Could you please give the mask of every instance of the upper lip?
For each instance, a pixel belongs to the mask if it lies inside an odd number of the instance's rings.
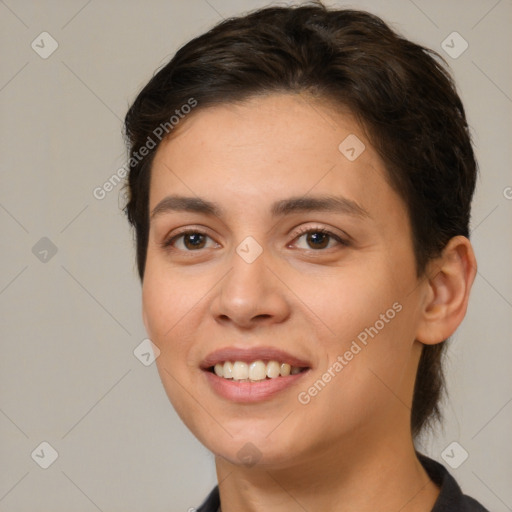
[[[296,367],[311,367],[311,364],[307,361],[292,355],[280,349],[269,346],[258,346],[260,347],[245,348],[227,347],[216,350],[207,355],[200,365],[202,369],[208,369],[218,363],[222,363],[228,361],[233,362],[237,361],[249,363],[258,360],[262,360],[269,361],[274,360],[282,363],[286,363]]]

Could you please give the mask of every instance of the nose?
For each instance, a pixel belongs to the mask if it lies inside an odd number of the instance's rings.
[[[218,322],[227,324],[231,323],[240,328],[249,329],[257,326],[283,322],[290,315],[290,307],[287,297],[287,286],[277,275],[276,271],[271,268],[271,263],[267,257],[265,251],[255,260],[249,263],[242,258],[237,252],[233,251],[230,261],[231,267],[218,286],[216,295],[211,304],[211,313]]]

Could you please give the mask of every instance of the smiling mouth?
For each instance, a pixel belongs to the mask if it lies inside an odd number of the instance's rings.
[[[213,373],[219,377],[228,380],[242,382],[256,382],[285,377],[298,374],[308,370],[308,367],[291,366],[290,364],[281,362],[274,360],[265,361],[261,360],[256,360],[248,363],[241,361],[230,361],[220,362],[208,368],[207,371]]]

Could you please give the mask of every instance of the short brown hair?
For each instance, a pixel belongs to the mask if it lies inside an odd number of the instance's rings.
[[[464,109],[443,59],[437,53],[401,37],[376,16],[363,11],[327,8],[319,2],[306,5],[287,7],[269,7],[223,21],[207,32],[184,45],[141,91],[126,115],[125,132],[130,148],[130,171],[128,179],[128,199],[125,209],[129,221],[135,227],[139,276],[143,281],[149,230],[149,186],[151,166],[158,144],[143,158],[133,156],[151,138],[157,126],[164,126],[175,113],[192,98],[198,103],[194,111],[218,104],[241,102],[257,95],[279,92],[305,92],[347,108],[355,115],[386,165],[389,183],[402,197],[409,212],[418,277],[425,273],[427,262],[439,255],[451,237],[458,235],[469,237],[470,208],[476,180],[477,168]],[[432,420],[440,418],[439,402],[444,386],[442,356],[446,343],[423,346],[415,384],[411,417],[411,430],[415,438]]]

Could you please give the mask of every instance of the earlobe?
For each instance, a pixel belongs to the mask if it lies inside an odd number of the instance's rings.
[[[443,251],[441,256],[430,263],[427,276],[427,291],[422,305],[421,318],[416,337],[418,341],[427,344],[435,344],[443,341],[453,334],[464,318],[467,308],[470,292],[476,273],[477,267],[475,255],[470,242],[466,237],[456,236],[450,240]]]

